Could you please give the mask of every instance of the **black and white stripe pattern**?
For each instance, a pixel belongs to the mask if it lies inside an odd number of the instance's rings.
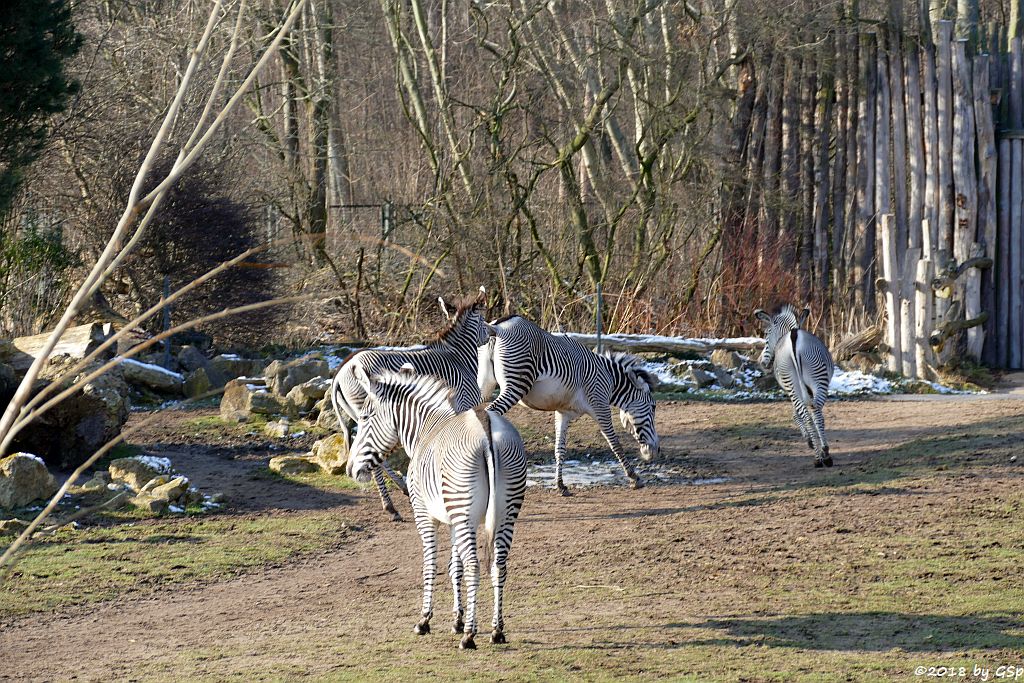
[[[344,362],[333,379],[330,393],[332,402],[347,445],[352,444],[350,423],[358,424],[367,393],[361,377],[373,378],[385,371],[395,371],[407,365],[419,374],[430,374],[442,379],[455,390],[455,401],[460,410],[466,410],[479,404],[481,399],[475,379],[477,372],[477,347],[488,340],[488,332],[479,310],[482,303],[482,295],[457,309],[448,325],[427,345],[402,349],[364,349],[351,354]],[[375,470],[373,474],[381,499],[383,509],[397,521],[400,517],[388,493],[380,471]],[[382,462],[380,467],[408,494],[405,482]]]
[[[760,359],[761,365],[768,369],[774,367],[774,376],[793,403],[794,419],[809,447],[815,450],[815,467],[833,466],[825,434],[823,410],[834,369],[834,362],[825,344],[817,337],[801,328],[811,311],[806,308],[800,311],[787,303],[771,315],[760,309],[754,315],[765,325],[765,346]]]
[[[611,405],[620,408],[620,421],[639,443],[641,459],[649,462],[659,452],[659,439],[655,425],[655,403],[651,391],[656,383],[655,378],[643,370],[639,359],[624,353],[596,354],[569,337],[552,335],[521,316],[511,316],[488,325],[495,339],[481,349],[478,382],[485,400],[500,386],[500,394],[488,405],[488,409],[502,415],[518,402],[536,410],[554,411],[556,415],[555,453],[557,488],[566,496],[568,492],[562,480],[562,464],[566,450],[565,439],[569,424],[581,415],[590,415],[598,424],[603,435],[634,487],[638,488],[643,485],[628,461],[612,424]]]
[[[477,631],[476,599],[479,582],[477,547],[477,527],[484,522],[485,547],[493,552],[491,575],[494,592],[493,643],[504,643],[503,594],[514,524],[521,508],[526,488],[526,450],[516,429],[501,416],[479,408],[461,411],[453,404],[453,390],[437,378],[405,372],[385,373],[376,379],[367,379],[367,395],[348,465],[349,476],[366,483],[383,455],[400,445],[411,455],[408,477],[410,498],[423,547],[423,594],[422,617],[414,629],[418,635],[429,633],[433,607],[433,587],[437,561],[437,523],[450,524],[452,553],[449,569],[454,595],[454,631],[463,633],[460,648],[475,648],[474,637]],[[464,576],[466,583],[466,607],[463,611],[461,586]]]

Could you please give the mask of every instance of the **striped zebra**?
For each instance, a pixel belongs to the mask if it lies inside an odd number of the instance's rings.
[[[754,316],[763,323],[765,330],[765,346],[760,359],[760,364],[768,370],[773,367],[775,378],[793,403],[794,419],[808,445],[815,453],[815,467],[833,467],[833,462],[825,435],[823,410],[834,369],[834,362],[825,344],[817,337],[801,328],[811,311],[807,307],[800,311],[786,303],[771,315],[758,308]]]
[[[642,369],[639,358],[623,353],[595,354],[570,337],[553,335],[521,316],[516,315],[494,321],[488,326],[495,338],[480,348],[478,384],[485,399],[491,396],[496,386],[501,392],[486,408],[502,415],[518,402],[536,410],[555,412],[555,441],[556,487],[564,495],[570,495],[562,480],[562,464],[566,449],[566,434],[570,423],[585,413],[594,419],[634,488],[641,488],[642,482],[628,462],[612,423],[611,406],[619,407],[621,423],[638,441],[641,460],[650,461],[659,453],[659,439],[655,426],[655,402],[651,394],[657,379]]]
[[[386,373],[366,380],[368,390],[361,421],[348,464],[348,475],[363,483],[370,481],[370,473],[381,461],[381,455],[401,445],[411,457],[408,475],[410,498],[423,549],[423,592],[422,617],[413,630],[420,636],[429,633],[433,607],[433,589],[436,572],[438,523],[450,525],[452,557],[448,567],[454,594],[454,633],[463,633],[459,648],[475,649],[474,637],[477,631],[476,605],[480,571],[477,552],[477,528],[483,521],[485,557],[492,554],[491,573],[494,597],[491,643],[506,643],[502,610],[507,558],[511,547],[514,524],[522,506],[526,485],[526,451],[518,431],[504,417],[480,408],[461,410],[454,403],[454,391],[438,378],[404,369],[401,373]],[[462,579],[466,584],[466,608],[462,607]]]
[[[416,347],[393,349],[365,349],[354,352],[347,357],[333,379],[330,392],[331,400],[347,446],[352,446],[351,424],[358,424],[366,396],[365,383],[360,377],[373,377],[384,371],[395,371],[407,363],[418,373],[436,375],[454,387],[457,406],[464,410],[479,405],[481,398],[475,379],[477,372],[477,347],[488,340],[488,332],[480,311],[484,297],[481,295],[458,306],[447,324],[430,343]],[[377,486],[383,508],[396,522],[401,519],[388,493],[382,474],[386,474],[407,494],[406,483],[382,461],[380,469],[375,469],[372,475]]]

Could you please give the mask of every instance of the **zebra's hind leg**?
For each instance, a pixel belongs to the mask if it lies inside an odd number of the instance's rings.
[[[437,540],[437,525],[425,509],[414,507],[414,513],[417,529],[420,535],[423,548],[423,588],[422,619],[414,626],[414,632],[418,635],[425,635],[430,633],[430,620],[432,616],[432,607],[434,580],[436,572]]]
[[[798,398],[793,401],[794,411],[803,432],[807,438],[810,446],[814,449],[815,455],[815,460],[814,467],[819,468],[824,467],[824,459],[820,449],[817,443],[817,433],[813,424],[811,415],[807,405],[803,400]]]
[[[464,619],[464,612],[462,604],[462,594],[463,564],[456,545],[456,541],[454,529],[452,529],[451,536],[451,555],[449,563],[449,574],[452,586],[454,602],[453,607],[454,622],[452,632],[458,634],[462,632],[465,626]]]
[[[829,446],[825,435],[824,424],[823,406],[816,402],[813,406],[813,422],[820,445],[821,459],[825,467],[833,467],[833,460],[829,451]]]
[[[795,424],[800,430],[802,436],[809,448],[814,449],[814,444],[806,423],[801,417],[798,407],[798,399],[793,399],[793,419]]]
[[[630,482],[632,488],[639,489],[643,487],[643,483],[625,457],[624,451],[612,424],[610,408],[608,403],[596,406],[592,406],[594,411],[593,415],[599,426],[601,432]]]
[[[378,490],[384,512],[388,513],[393,521],[402,521],[402,517],[395,508],[393,503],[387,490],[386,484],[380,467],[374,467],[372,471],[374,480]]]
[[[479,564],[477,556],[477,542],[476,531],[465,517],[458,519],[452,518],[452,535],[457,544],[452,550],[453,553],[458,553],[462,562],[466,585],[466,601],[465,622],[463,628],[463,636],[459,644],[460,649],[476,649],[475,638],[477,631],[476,607],[479,582]]]
[[[555,485],[557,490],[564,496],[572,495],[563,482],[562,475],[562,465],[565,457],[566,445],[566,437],[569,426],[573,420],[578,416],[574,414],[560,411],[556,411],[555,416]]]

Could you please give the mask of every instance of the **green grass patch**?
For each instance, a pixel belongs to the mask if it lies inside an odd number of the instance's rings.
[[[128,592],[143,591],[178,583],[215,580],[269,564],[280,563],[296,556],[336,544],[352,529],[335,514],[294,514],[244,518],[219,515],[152,520],[75,530],[65,529],[34,544],[0,587],[0,616],[10,616],[62,608],[71,605],[111,599]],[[122,520],[131,519],[131,513],[119,512],[111,515]]]

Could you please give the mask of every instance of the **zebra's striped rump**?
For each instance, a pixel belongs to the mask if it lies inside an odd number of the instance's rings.
[[[767,369],[772,367],[776,379],[790,399],[794,409],[794,419],[809,447],[815,450],[815,467],[832,466],[833,462],[825,435],[823,410],[834,369],[834,362],[825,344],[816,336],[801,328],[810,313],[809,309],[798,310],[787,303],[772,315],[758,309],[754,314],[765,326],[765,346],[760,363]]]
[[[477,629],[476,596],[479,580],[477,529],[483,523],[485,545],[491,556],[491,577],[495,595],[492,643],[505,643],[502,610],[507,558],[510,550],[514,524],[522,505],[526,486],[526,459],[523,441],[513,426],[501,416],[481,409],[459,410],[453,402],[454,390],[440,379],[407,371],[387,372],[367,380],[367,394],[359,430],[354,441],[348,465],[349,475],[366,482],[373,467],[380,462],[380,455],[401,444],[411,458],[408,479],[415,522],[423,544],[423,577],[424,585],[422,617],[414,629],[418,635],[429,633],[433,607],[433,583],[436,572],[438,522],[451,527],[452,554],[449,568],[454,594],[454,622],[456,630],[464,634],[459,647],[474,648]],[[465,579],[466,607],[462,606],[462,581]]]

